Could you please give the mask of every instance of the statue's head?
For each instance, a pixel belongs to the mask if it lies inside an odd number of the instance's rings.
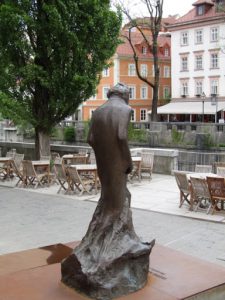
[[[119,96],[121,98],[127,103],[129,102],[129,90],[128,86],[122,83],[118,83],[108,91],[107,96],[109,98],[115,95]]]

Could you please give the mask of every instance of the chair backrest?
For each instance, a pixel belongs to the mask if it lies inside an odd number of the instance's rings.
[[[222,177],[207,177],[207,182],[210,194],[212,198],[225,198],[225,185],[224,178]]]
[[[95,155],[94,150],[91,150],[90,154],[89,159],[90,164],[96,164],[96,159]]]
[[[37,177],[34,167],[32,163],[32,161],[28,160],[24,160],[22,161],[23,171],[23,175],[27,177]]]
[[[153,168],[154,158],[154,153],[149,153],[151,152],[147,153],[143,152],[141,155],[142,159],[141,163],[141,167],[147,168],[151,168],[151,169]]]
[[[41,155],[40,158],[40,160],[45,160],[50,161],[51,157],[49,154],[49,156],[45,155]]]
[[[212,165],[195,165],[195,172],[200,173],[212,173]]]
[[[63,158],[59,156],[60,157],[55,157],[54,162],[54,164],[62,164],[63,162]]]
[[[84,155],[84,156],[88,154],[88,149],[80,148],[78,151],[79,156],[80,155]]]
[[[60,154],[57,152],[51,152],[51,158],[54,162],[56,158],[60,158]]]
[[[17,169],[19,170],[22,164],[22,162],[24,158],[24,154],[15,153],[14,159],[14,163]]]
[[[194,196],[197,198],[205,198],[210,199],[210,193],[208,187],[208,185],[206,179],[202,178],[190,177],[190,180]]]
[[[225,177],[225,167],[219,167],[219,165],[216,169],[217,176],[218,175],[224,177]]]
[[[67,169],[68,175],[71,181],[75,183],[82,184],[83,186],[83,183],[80,177],[76,168],[74,167],[67,167]]]
[[[63,163],[62,165],[62,161],[61,163],[56,163],[55,161],[54,166],[54,171],[56,175],[57,179],[62,180],[67,180],[66,170],[65,169]]]
[[[16,152],[12,150],[11,150],[6,153],[6,157],[12,157],[14,160],[15,154]]]
[[[188,192],[190,188],[189,189],[189,184],[186,172],[178,171],[174,171],[174,175],[178,186],[180,190],[185,191],[183,192]]]

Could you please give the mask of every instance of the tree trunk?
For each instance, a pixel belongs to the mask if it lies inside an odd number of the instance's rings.
[[[50,155],[50,138],[49,134],[42,131],[38,128],[35,128],[35,158],[39,160],[42,155],[47,156],[45,155]]]
[[[158,118],[157,110],[158,100],[158,85],[155,85],[153,89],[152,107],[151,117],[151,121],[156,122],[157,122]]]

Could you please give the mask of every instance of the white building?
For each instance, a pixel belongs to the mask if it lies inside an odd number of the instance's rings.
[[[172,93],[172,101],[167,105],[158,108],[158,114],[167,115],[166,120],[171,120],[176,119],[182,121],[203,121],[207,122],[220,120],[224,119],[225,101],[225,9],[224,0],[199,0],[193,3],[193,9],[183,16],[177,19],[174,24],[167,27],[171,33]]]

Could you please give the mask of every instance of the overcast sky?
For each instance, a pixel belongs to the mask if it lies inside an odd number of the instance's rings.
[[[173,15],[178,14],[181,16],[185,14],[194,7],[191,5],[197,0],[164,0],[163,11],[163,16],[166,17],[169,15]],[[149,15],[146,9],[146,5],[142,4],[143,0],[113,0],[113,2],[120,1],[127,7],[129,7],[130,12],[134,15],[137,16],[147,16]]]

